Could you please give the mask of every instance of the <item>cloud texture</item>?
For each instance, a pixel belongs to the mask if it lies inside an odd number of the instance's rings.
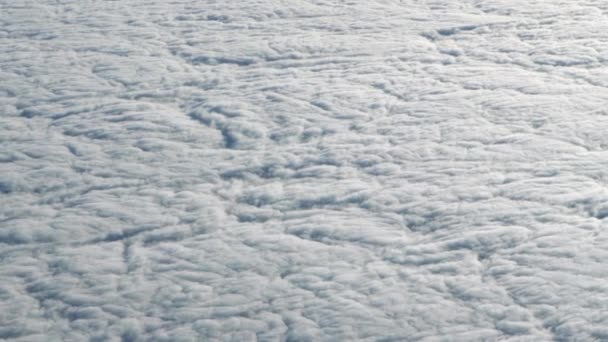
[[[27,341],[326,341],[608,340],[608,69],[608,6],[605,1],[395,0],[355,1],[192,1],[0,0],[0,338]]]

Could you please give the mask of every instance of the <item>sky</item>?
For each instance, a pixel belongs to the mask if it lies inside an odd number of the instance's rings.
[[[0,1],[0,339],[28,341],[607,341],[608,331],[608,3],[597,0],[531,1],[507,0],[256,0],[252,1],[136,0],[114,1],[72,0]]]

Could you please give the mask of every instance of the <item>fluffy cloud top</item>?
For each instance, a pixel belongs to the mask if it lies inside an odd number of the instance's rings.
[[[323,341],[608,340],[608,109],[608,8],[603,1],[501,1],[497,0],[383,1],[193,1],[0,0],[0,338],[27,341]]]

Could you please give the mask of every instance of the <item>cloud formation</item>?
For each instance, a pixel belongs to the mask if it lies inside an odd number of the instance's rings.
[[[608,254],[608,160],[607,113],[608,8],[599,1],[394,1],[194,1],[42,1],[19,3],[0,0],[0,338],[27,341],[319,341],[608,340],[608,290],[605,261]]]

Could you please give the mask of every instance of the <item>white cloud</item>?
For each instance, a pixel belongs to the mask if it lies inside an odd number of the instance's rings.
[[[0,2],[0,338],[20,340],[224,341],[411,340],[605,340],[608,335],[606,268],[607,166],[606,73],[608,26],[600,3],[528,1],[352,1],[348,3],[325,1],[198,2],[190,1],[76,1]]]

